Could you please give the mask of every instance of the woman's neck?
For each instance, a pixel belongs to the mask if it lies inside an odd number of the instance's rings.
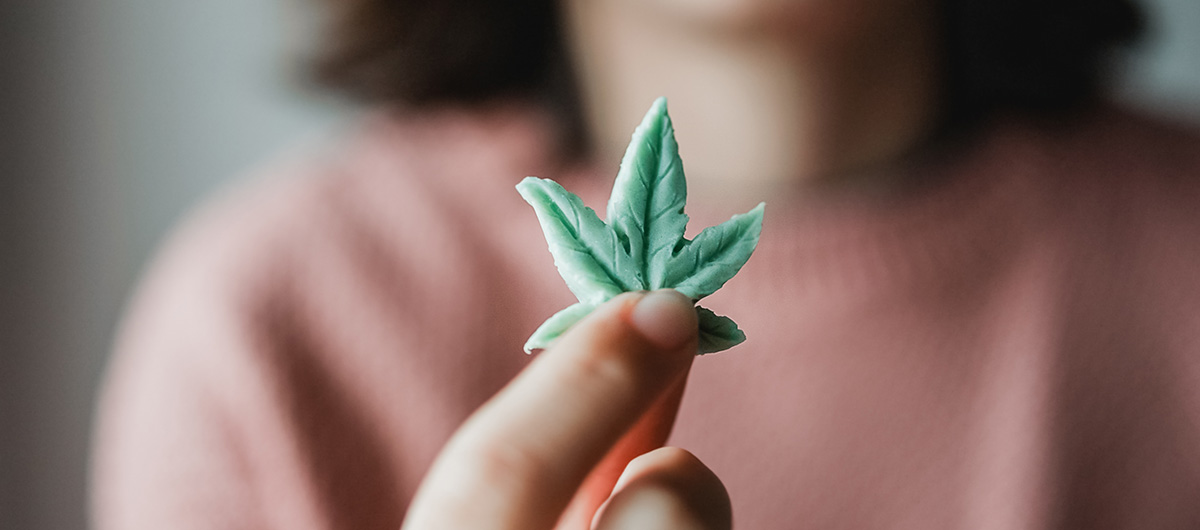
[[[932,32],[924,24],[930,17],[909,12],[910,20],[884,20],[880,30],[862,38],[843,37],[835,30],[806,39],[793,36],[797,31],[741,27],[727,28],[676,21],[637,2],[574,0],[568,3],[568,20],[588,125],[600,160],[618,160],[633,128],[655,96],[668,96],[693,195],[747,203],[816,186],[887,186],[872,179],[907,154],[928,135],[936,118],[934,106],[936,84]]]

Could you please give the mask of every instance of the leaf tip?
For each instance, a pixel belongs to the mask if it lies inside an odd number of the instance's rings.
[[[765,212],[765,202],[760,202],[759,204],[750,210],[747,214],[755,218],[757,222],[760,232],[762,222]]]
[[[667,100],[665,96],[660,96],[653,103],[644,116],[639,126],[635,129],[634,136],[635,141],[646,136],[651,130],[656,131],[652,136],[657,136],[669,130],[673,136],[673,130],[667,106]]]
[[[650,111],[651,114],[667,114],[667,98],[664,96],[660,96],[656,98],[652,104]]]
[[[760,202],[759,204],[750,210],[743,214],[735,215],[734,218],[749,219],[751,222],[750,231],[756,241],[762,229],[763,220],[765,212],[765,202]]]
[[[514,188],[524,197],[532,188],[536,186],[541,179],[533,176],[527,176],[518,183]]]

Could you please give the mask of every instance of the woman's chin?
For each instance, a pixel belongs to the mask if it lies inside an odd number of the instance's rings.
[[[636,2],[646,7],[658,11],[660,15],[671,17],[676,22],[690,24],[709,29],[733,31],[742,30],[757,30],[785,25],[802,25],[805,17],[815,8],[830,0],[652,0],[643,2],[639,0],[625,0]]]
[[[886,13],[908,9],[926,0],[619,0],[646,11],[646,14],[676,25],[685,25],[697,30],[752,34],[761,36],[786,35],[795,38],[822,40],[843,38],[852,33],[867,31],[876,26]]]

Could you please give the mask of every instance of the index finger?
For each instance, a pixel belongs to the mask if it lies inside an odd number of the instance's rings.
[[[624,433],[672,386],[683,378],[696,351],[697,321],[690,299],[668,290],[646,294],[632,293],[618,296],[581,321],[478,411],[457,432],[438,457],[414,499],[404,529],[528,529],[551,528],[587,474]]]

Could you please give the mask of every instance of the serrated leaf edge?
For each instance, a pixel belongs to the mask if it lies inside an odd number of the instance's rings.
[[[745,341],[746,337],[744,333],[732,319],[719,315],[704,307],[696,306],[697,317],[699,325],[698,355],[702,355],[724,351]],[[722,328],[733,327],[727,335]]]
[[[580,198],[552,180],[527,177],[516,188],[534,208],[559,272],[579,301],[550,317],[531,335],[525,346],[526,353],[545,347],[602,303],[622,292],[645,289],[674,288],[695,301],[715,292],[740,271],[756,248],[760,238],[765,202],[743,214],[735,215],[721,224],[705,228],[691,241],[684,237],[688,217],[684,211],[686,200],[686,183],[665,98],[658,98],[634,133],[624,157],[606,209],[607,220],[601,221],[591,208],[584,206]],[[652,185],[677,176],[676,190],[670,193],[680,199],[658,213],[663,217],[675,216],[671,244],[652,247],[651,238],[663,239],[645,218],[653,218],[654,194],[648,192],[641,223],[630,223],[620,208],[635,177],[635,168],[647,152],[657,154]],[[691,249],[698,252],[706,242],[704,238],[711,237],[743,222],[747,223],[731,244],[719,245],[719,255],[745,247],[744,255],[734,258],[735,266],[726,266],[716,280],[704,280],[702,284],[716,287],[706,288],[689,284],[696,271],[705,268],[697,256],[689,274],[679,280],[667,275]],[[696,305],[699,324],[699,355],[722,351],[745,341],[746,337],[733,320]],[[577,271],[574,262],[561,255],[564,247],[553,227],[555,223],[570,229],[567,236],[584,248],[605,276],[600,282],[588,281],[586,271]],[[635,269],[633,278],[623,277],[618,267],[607,267],[603,256],[579,235],[584,222],[599,222],[598,230],[607,230],[605,236],[612,237],[611,261],[615,265],[625,257]],[[578,215],[588,216],[572,223],[554,199],[562,199]],[[645,138],[658,125],[658,148]],[[581,286],[597,284],[610,287],[588,292]],[[669,151],[668,167],[663,171],[664,153]],[[625,227],[640,225],[640,232],[631,232]],[[540,199],[531,189],[542,191]]]

